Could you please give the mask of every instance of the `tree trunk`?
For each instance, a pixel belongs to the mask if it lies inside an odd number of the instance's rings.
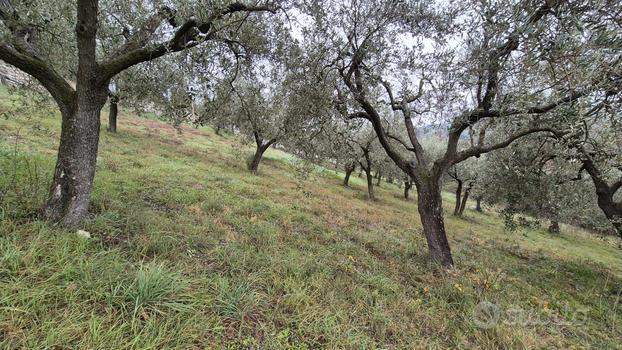
[[[603,177],[602,174],[590,158],[588,158],[583,160],[583,167],[589,174],[595,186],[597,197],[597,202],[599,207],[603,212],[607,218],[612,224],[617,234],[622,238],[622,202],[616,202],[615,200],[616,192],[622,188],[622,182],[617,182],[610,186]]]
[[[265,151],[268,147],[261,146],[257,146],[256,151],[254,155],[250,160],[247,165],[249,171],[253,173],[257,173],[259,165]]]
[[[375,197],[373,189],[373,176],[370,169],[365,168],[364,170],[366,174],[367,182],[368,198],[374,201]]]
[[[247,169],[253,173],[257,173],[259,165],[262,159],[263,155],[268,148],[278,140],[272,139],[265,143],[262,137],[258,133],[254,133],[255,138],[256,142],[256,151],[253,157],[252,157],[247,164]]]
[[[460,211],[461,201],[462,190],[463,184],[461,180],[456,180],[458,184],[455,192],[456,196],[454,212],[453,216],[458,216]]]
[[[484,211],[482,209],[481,203],[482,201],[482,197],[481,196],[477,196],[476,199],[476,211],[480,212]]]
[[[352,173],[355,169],[355,165],[346,165],[345,170],[345,176],[343,184],[343,186],[349,187],[349,180]]]
[[[434,178],[416,182],[418,194],[418,209],[423,227],[424,234],[426,238],[430,254],[431,260],[445,267],[449,267],[453,266],[453,261],[445,229],[443,215],[441,190],[440,179],[432,179]]]
[[[409,192],[412,187],[412,182],[408,181],[405,181],[404,184],[404,197],[407,201],[409,198]]]
[[[100,112],[107,98],[106,89],[101,89],[81,89],[77,91],[75,107],[61,106],[62,121],[60,145],[54,175],[47,202],[43,209],[43,217],[49,221],[59,223],[67,227],[77,227],[87,215],[96,167],[98,144],[100,129]]]
[[[548,228],[548,232],[552,234],[558,234],[560,233],[560,229],[559,222],[555,220],[552,220],[550,225]]]
[[[467,204],[471,189],[471,185],[470,184],[464,192],[460,206],[458,216],[462,216],[465,210]]]
[[[609,191],[606,193],[597,189],[598,200],[597,200],[599,207],[613,226],[618,236],[622,239],[622,203],[616,203],[613,199],[613,194]]]
[[[111,96],[109,100],[110,101],[109,118],[109,125],[107,130],[112,133],[116,133],[117,131],[117,126],[118,104],[118,98],[115,96]]]
[[[377,181],[376,186],[380,187],[381,183],[382,175],[380,171],[378,171],[377,176]]]

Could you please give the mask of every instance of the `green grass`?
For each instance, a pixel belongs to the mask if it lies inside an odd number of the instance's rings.
[[[415,202],[402,200],[400,188],[384,183],[376,192],[378,201],[365,200],[364,180],[353,176],[353,188],[341,187],[341,174],[318,168],[310,178],[299,177],[298,164],[288,153],[270,149],[256,176],[246,172],[244,161],[251,149],[237,150],[239,144],[233,136],[216,136],[210,128],[187,129],[181,134],[162,122],[121,114],[119,134],[102,133],[91,213],[83,228],[93,235],[89,240],[37,220],[36,214],[45,197],[54,164],[59,134],[59,118],[52,108],[32,108],[2,91],[0,98],[0,111],[9,117],[0,120],[0,189],[8,189],[0,204],[0,348],[144,349],[195,348],[263,349],[546,348],[619,348],[622,340],[620,297],[622,290],[622,256],[618,240],[599,238],[568,226],[559,237],[540,230],[506,233],[498,215],[467,210],[465,218],[450,217],[453,195],[445,194],[446,220],[457,268],[445,273],[429,265]],[[473,321],[473,311],[482,300],[494,303],[504,310],[522,310],[524,318],[538,322],[501,323],[490,329],[479,328]],[[578,309],[581,322],[571,319]]]

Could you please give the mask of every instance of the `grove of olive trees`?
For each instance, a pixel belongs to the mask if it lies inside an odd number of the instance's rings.
[[[622,283],[622,1],[609,0],[0,0],[0,349],[446,349],[620,348]]]
[[[408,200],[411,186],[417,189],[418,212],[432,261],[448,268],[454,264],[444,222],[442,191],[446,177],[456,181],[454,216],[462,216],[474,192],[479,211],[483,199],[556,222],[569,219],[559,203],[530,203],[513,200],[506,178],[494,171],[494,162],[532,170],[516,177],[556,196],[565,176],[574,172],[578,181],[589,175],[600,210],[621,235],[620,178],[620,68],[619,3],[585,0],[428,2],[414,1],[370,1],[213,2],[179,1],[156,3],[115,0],[44,1],[34,9],[28,2],[5,0],[0,2],[2,28],[1,59],[35,78],[55,101],[63,119],[56,169],[42,214],[46,220],[77,228],[87,215],[97,160],[101,109],[110,102],[109,131],[116,131],[120,87],[131,103],[143,102],[179,123],[213,124],[219,132],[223,127],[254,141],[257,150],[247,163],[249,171],[257,173],[262,156],[275,143],[315,163],[329,163],[345,170],[344,186],[358,166],[365,173],[368,197],[374,199],[373,177],[404,182],[404,195]],[[515,153],[483,158],[484,154],[507,148],[524,153],[518,158]],[[535,147],[534,159],[527,158]]]

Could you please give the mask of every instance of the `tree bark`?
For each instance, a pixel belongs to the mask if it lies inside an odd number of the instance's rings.
[[[377,179],[376,186],[379,187],[380,187],[382,178],[382,174],[379,169],[377,175]]]
[[[477,196],[476,199],[476,208],[475,210],[479,212],[483,212],[481,204],[482,200],[482,198],[481,196]]]
[[[353,172],[354,172],[356,166],[353,164],[351,165],[347,164],[345,168],[345,177],[342,185],[348,187],[349,185],[349,180],[352,173]]]
[[[449,267],[453,266],[453,261],[449,245],[446,234],[443,216],[442,201],[440,179],[431,178],[418,181],[416,183],[418,194],[418,209],[423,227],[424,234],[426,238],[430,254],[431,260],[445,267]]]
[[[457,183],[458,183],[455,194],[456,195],[455,206],[453,215],[455,216],[459,216],[461,204],[461,199],[463,184],[462,180],[456,179]]]
[[[110,103],[109,110],[109,123],[108,128],[107,130],[112,133],[116,133],[117,131],[117,126],[118,104],[118,97],[114,96],[110,96],[109,103]]]
[[[95,173],[100,129],[100,112],[107,98],[106,89],[102,87],[79,89],[76,94],[77,100],[75,108],[67,107],[61,108],[62,119],[61,136],[56,166],[48,200],[43,209],[43,217],[49,221],[59,223],[67,227],[77,227],[87,215]]]
[[[100,113],[108,97],[109,80],[101,75],[96,57],[97,42],[96,37],[98,22],[98,2],[94,0],[78,1],[77,12],[78,21],[75,27],[78,53],[78,66],[75,91],[72,95],[70,104],[60,99],[56,99],[61,111],[62,119],[60,144],[56,166],[48,200],[42,211],[43,216],[46,220],[59,223],[67,227],[77,227],[87,215],[96,167],[98,144],[100,132]]]

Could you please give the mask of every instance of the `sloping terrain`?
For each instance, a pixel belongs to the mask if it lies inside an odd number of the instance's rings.
[[[445,198],[447,224],[457,268],[445,273],[429,265],[415,202],[402,200],[400,188],[384,183],[377,191],[378,201],[366,201],[363,180],[354,176],[353,189],[341,186],[341,174],[318,168],[308,177],[291,155],[270,149],[258,175],[249,174],[243,165],[250,152],[232,136],[219,137],[209,129],[183,128],[182,134],[164,122],[121,114],[119,134],[103,133],[90,217],[84,228],[93,236],[87,239],[37,220],[37,210],[43,202],[53,167],[60,129],[59,118],[52,107],[32,106],[4,93],[0,97],[0,221],[0,348],[111,349],[228,348],[284,349],[531,348],[617,348],[622,342],[620,299],[622,291],[622,254],[618,240],[595,237],[573,227],[564,227],[561,236],[551,236],[541,229],[508,234],[494,212],[478,213],[468,209],[464,218],[451,218],[452,195]]]

